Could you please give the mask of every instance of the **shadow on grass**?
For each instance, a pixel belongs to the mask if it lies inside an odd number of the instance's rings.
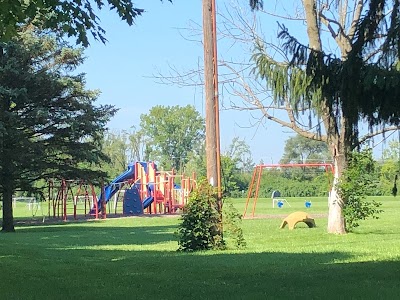
[[[400,295],[400,287],[398,283],[400,272],[400,261],[350,262],[357,259],[349,253],[337,251],[310,253],[294,253],[274,252],[249,253],[244,251],[222,252],[178,253],[156,244],[174,241],[175,226],[144,226],[122,227],[98,226],[92,227],[84,226],[74,223],[66,223],[61,225],[41,227],[37,226],[21,230],[20,234],[3,236],[0,251],[0,262],[2,269],[0,276],[0,291],[10,299],[65,299],[272,299],[398,299]]]
[[[176,225],[165,225],[137,226],[151,220],[134,221],[131,227],[111,227],[112,222],[94,221],[95,226],[73,222],[36,226],[22,225],[15,235],[0,236],[0,265],[2,269],[0,276],[0,290],[2,295],[7,295],[7,299],[96,299],[279,299],[400,299],[400,288],[398,282],[400,275],[400,261],[359,262],[354,254],[343,251],[330,251],[336,247],[327,247],[326,252],[310,253],[300,253],[272,252],[250,253],[243,251],[236,252],[179,253],[172,250],[177,248],[176,238],[173,233],[176,229]],[[384,231],[377,234],[391,234]]]
[[[113,250],[105,251],[81,249],[76,250],[57,248],[47,248],[36,258],[19,257],[20,264],[12,257],[1,257],[2,264],[12,268],[0,275],[0,289],[8,295],[7,299],[54,299],[55,295],[60,299],[82,298],[87,299],[308,299],[397,299],[400,291],[398,280],[400,265],[399,261],[391,261],[356,263],[337,263],[350,258],[348,254],[340,252],[318,253],[234,253],[204,253],[190,254],[156,251],[121,251]],[[25,284],[17,286],[23,278]],[[10,290],[9,286],[19,287]],[[54,261],[48,261],[52,256]]]
[[[17,230],[17,234],[25,234],[28,240],[36,237],[47,241],[50,246],[52,242],[59,247],[66,245],[79,245],[83,247],[101,245],[148,245],[174,241],[178,240],[174,234],[177,227],[172,225],[152,226],[128,226],[124,227],[118,226],[101,226],[100,221],[91,221],[100,223],[95,226],[83,226],[78,223],[65,223],[42,226],[25,226],[21,228],[23,230]]]

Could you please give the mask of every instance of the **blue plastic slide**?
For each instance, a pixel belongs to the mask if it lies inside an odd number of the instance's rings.
[[[119,183],[121,183],[125,181],[134,177],[134,173],[135,167],[134,169],[134,164],[129,164],[127,170],[123,173],[114,179],[109,185],[105,186],[104,190],[104,199],[106,203],[110,200],[115,193],[123,186]],[[103,195],[103,194],[100,194],[98,202],[98,207],[100,211],[101,206],[101,202]]]
[[[152,195],[154,191],[154,184],[153,182],[149,182],[147,186],[148,190],[148,194],[151,195],[147,197],[143,202],[143,208],[145,209],[151,205],[152,202],[153,204],[154,199],[153,195]]]
[[[150,206],[153,201],[154,201],[154,197],[152,196],[150,196],[146,198],[143,202],[143,208],[145,209]]]

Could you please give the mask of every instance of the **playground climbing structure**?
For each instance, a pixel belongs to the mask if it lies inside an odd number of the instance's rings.
[[[187,176],[183,174],[177,174],[175,170],[167,171],[158,171],[155,162],[135,162],[128,165],[127,169],[108,184],[103,186],[96,191],[95,186],[83,180],[79,181],[69,180],[50,180],[48,184],[48,216],[65,220],[70,216],[77,220],[78,216],[91,216],[97,218],[101,217],[105,219],[108,209],[108,213],[128,215],[140,215],[145,213],[152,214],[169,214],[181,211],[187,203],[190,192],[196,187],[195,173],[191,176]]]

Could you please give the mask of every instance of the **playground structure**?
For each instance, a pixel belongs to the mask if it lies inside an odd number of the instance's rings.
[[[295,229],[296,224],[300,222],[304,222],[309,228],[313,228],[316,227],[315,221],[311,216],[304,212],[300,211],[291,214],[286,217],[283,221],[280,226],[280,229],[283,229],[287,224],[290,231],[291,230]]]
[[[196,186],[195,174],[193,173],[191,177],[180,174],[176,174],[176,170],[166,171],[157,171],[157,168],[154,162],[145,163],[141,162],[135,162],[135,182],[134,186],[138,189],[140,197],[143,201],[143,209],[147,209],[147,212],[152,213],[174,213],[184,207],[187,203],[188,197],[190,193]]]
[[[83,211],[83,215],[88,216],[92,208],[98,204],[96,193],[93,185],[84,181],[68,180],[63,179],[61,180],[50,180],[48,183],[48,216],[55,218],[62,218],[63,220],[67,220],[68,215],[73,215],[74,219]],[[95,218],[99,218],[98,210],[96,208]]]
[[[332,164],[328,163],[292,163],[288,164],[264,164],[256,165],[254,169],[251,181],[249,187],[248,194],[243,215],[245,218],[249,203],[253,198],[252,217],[254,217],[258,198],[262,174],[264,169],[270,169],[293,168],[297,168],[301,167],[308,168],[323,168],[326,173],[331,172],[333,175],[334,171],[334,168]],[[275,190],[271,196],[272,200],[272,204],[273,208],[275,207],[274,203],[280,200],[275,198],[279,197],[274,195]],[[328,190],[330,194],[331,188],[332,188],[329,183]],[[280,193],[278,191],[279,195],[280,197]],[[286,199],[284,200],[288,203]]]
[[[145,213],[154,214],[168,214],[175,213],[183,209],[187,202],[190,193],[196,185],[195,174],[190,177],[183,174],[178,175],[174,170],[170,171],[158,171],[155,162],[136,162],[128,165],[127,169],[113,180],[109,185],[102,186],[98,197],[93,185],[84,181],[73,181],[67,180],[53,181],[49,181],[49,188],[48,215],[57,218],[61,218],[65,220],[72,214],[74,219],[78,219],[78,215],[106,218],[107,213],[127,215],[140,215]]]
[[[271,196],[272,202],[272,207],[275,208],[275,203],[276,203],[278,207],[282,207],[282,206],[284,202],[287,203],[288,206],[291,206],[287,200],[288,199],[282,198],[281,197],[281,193],[278,191],[273,191]]]

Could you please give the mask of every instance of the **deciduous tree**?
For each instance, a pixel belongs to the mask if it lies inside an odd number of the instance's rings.
[[[103,151],[110,159],[112,162],[103,166],[103,170],[106,170],[109,176],[109,179],[115,178],[115,176],[121,173],[121,171],[125,170],[127,166],[130,162],[139,161],[143,160],[144,151],[145,143],[143,133],[140,131],[134,130],[126,131],[124,130],[119,132],[115,131],[108,131],[104,136],[102,144]]]
[[[149,159],[158,161],[164,168],[174,168],[179,171],[189,160],[189,154],[193,151],[199,150],[204,139],[204,135],[205,127],[204,120],[199,113],[193,106],[188,105],[184,107],[176,106],[156,106],[152,108],[148,114],[141,115],[141,121],[140,125],[142,132],[147,138],[146,152]]]
[[[252,172],[252,171],[254,167],[254,162],[252,158],[252,155],[250,147],[246,142],[246,141],[241,139],[238,137],[234,137],[226,152],[226,156],[230,157],[235,163],[237,168],[242,172],[244,173],[248,172]]]
[[[92,35],[94,38],[105,42],[105,30],[101,27],[98,12],[106,8],[115,11],[122,20],[126,21],[127,24],[132,25],[136,17],[142,14],[145,10],[136,7],[132,0],[96,0],[92,1],[86,0],[29,0],[27,1],[2,1],[0,9],[0,40],[6,41],[11,37],[16,35],[20,24],[30,24],[39,25],[40,28],[47,29],[69,36],[73,36],[77,38],[77,43],[87,46],[89,45],[88,35]],[[172,0],[167,1],[172,2]]]
[[[283,154],[280,163],[295,163],[316,162],[324,162],[331,159],[328,149],[327,144],[321,141],[311,140],[304,137],[300,135],[296,135],[286,140]]]

